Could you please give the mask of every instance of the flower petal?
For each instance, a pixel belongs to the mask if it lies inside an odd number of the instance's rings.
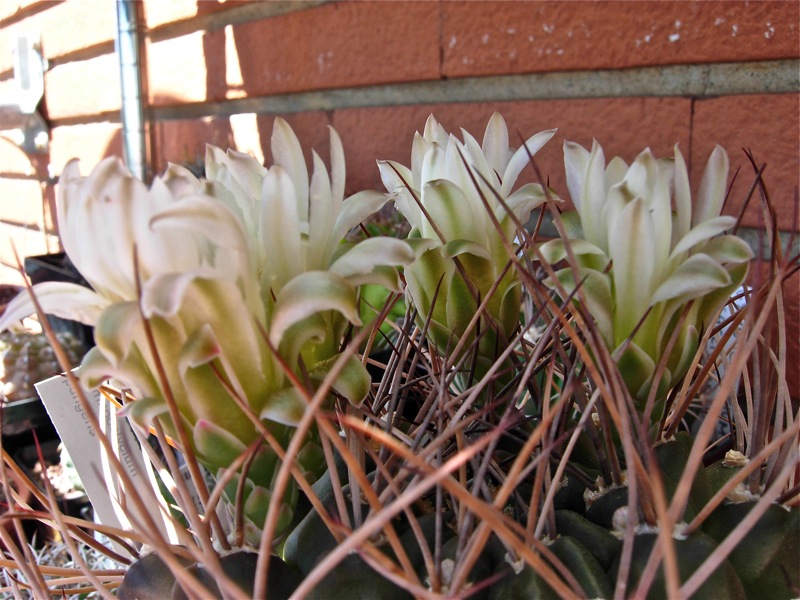
[[[324,164],[317,153],[313,151],[312,155],[314,166],[314,170],[311,182],[309,201],[308,245],[308,260],[306,268],[311,269],[323,269],[327,267],[326,252],[340,207],[342,200],[338,198],[334,198],[331,193],[331,182]]]
[[[356,356],[349,356],[338,375],[332,382],[331,386],[335,391],[346,399],[354,406],[360,406],[367,397],[371,388],[371,377],[366,368]],[[317,364],[311,374],[312,378],[320,381],[326,378],[339,359],[339,355],[328,360]]]
[[[605,159],[603,151],[598,143],[594,142],[593,147],[586,164],[585,178],[582,185],[580,201],[572,200],[578,208],[583,226],[585,236],[587,240],[602,248],[606,248],[606,222],[599,217],[603,214],[603,208],[606,200],[605,183]]]
[[[339,202],[343,201],[344,197],[346,169],[344,151],[340,137],[333,127],[329,127],[331,171],[331,195],[334,201]]]
[[[654,293],[651,300],[653,304],[673,298],[680,297],[685,301],[702,296],[716,289],[731,284],[729,272],[716,261],[707,255],[702,253],[691,256],[685,261],[665,280],[661,284]]]
[[[470,254],[490,262],[491,260],[491,255],[485,247],[470,240],[459,239],[455,239],[448,242],[441,247],[442,256],[447,259],[453,258],[465,254]]]
[[[95,343],[112,365],[118,367],[125,359],[132,348],[133,342],[141,324],[141,317],[137,302],[118,302],[107,307],[103,312],[98,321],[94,331]]]
[[[42,308],[45,313],[61,318],[77,321],[90,326],[94,325],[109,302],[89,288],[75,284],[63,282],[43,282],[33,286],[33,291]],[[28,290],[24,290],[8,304],[4,313],[0,318],[0,332],[12,326],[15,322],[34,314],[36,310]]]
[[[544,243],[540,246],[539,250],[545,261],[552,265],[566,259],[568,255],[566,248],[568,244],[574,256],[588,255],[605,256],[605,253],[601,249],[587,241],[579,238],[565,242],[562,238],[557,238]]]
[[[727,154],[721,146],[717,145],[710,156],[702,177],[692,217],[692,224],[695,226],[719,215],[725,199],[729,162]]]
[[[563,145],[565,170],[568,190],[574,206],[580,213],[584,185],[587,174],[587,169],[591,153],[578,144],[570,141],[565,141]]]
[[[298,426],[305,412],[307,403],[302,393],[295,386],[290,386],[269,395],[268,399],[260,413],[259,419],[275,422],[284,425],[294,427]]]
[[[195,368],[209,363],[220,356],[222,354],[222,350],[211,326],[206,323],[192,333],[187,339],[182,348],[178,363],[180,372],[184,373],[190,369]]]
[[[673,246],[688,233],[691,228],[692,212],[692,206],[691,193],[688,172],[685,161],[677,145],[674,148],[674,180],[673,184],[674,194],[675,216],[675,223],[673,233]]]
[[[261,266],[266,271],[262,280],[268,287],[276,291],[298,273],[306,270],[306,254],[303,249],[301,239],[301,220],[303,216],[298,212],[297,201],[297,192],[290,174],[279,166],[273,166],[264,178],[262,186],[261,231],[261,240],[264,246],[266,260]]]
[[[638,198],[630,202],[620,214],[616,222],[610,224],[609,252],[613,265],[613,277],[616,300],[615,313],[615,341],[618,345],[632,332],[641,317],[650,305],[650,296],[652,292],[652,278],[655,267],[655,252],[653,223],[650,217],[649,209],[644,200]]]
[[[138,399],[125,405],[126,406],[117,413],[122,416],[126,416],[141,427],[148,428],[156,418],[167,415],[169,411],[167,404],[162,399],[153,397],[147,397]]]
[[[386,265],[391,266],[404,266],[411,263],[415,257],[411,248],[401,240],[385,237],[374,237],[363,240],[337,259],[330,267],[330,271],[345,278],[355,275],[370,273],[378,266]]]
[[[215,465],[229,465],[239,458],[247,449],[245,444],[234,435],[215,424],[205,419],[199,419],[194,426],[192,433],[194,445],[199,455]]]
[[[285,285],[277,295],[270,332],[270,341],[275,347],[279,346],[284,334],[291,326],[316,313],[329,310],[338,311],[354,324],[360,325],[355,288],[344,279],[333,273],[321,271],[308,271],[297,276]]]
[[[717,216],[700,222],[687,233],[675,246],[670,257],[671,260],[678,257],[684,252],[687,252],[700,243],[704,242],[734,226],[736,222],[735,217],[729,216]]]
[[[731,235],[725,235],[711,239],[699,248],[700,251],[722,264],[742,263],[754,258],[754,253],[749,244],[737,236]]]
[[[505,121],[499,112],[494,112],[490,118],[487,124],[484,135],[482,146],[483,153],[490,168],[496,173],[497,177],[503,176],[512,154],[510,149],[508,131]]]
[[[504,170],[502,174],[502,184],[500,192],[501,196],[505,197],[509,195],[521,171],[530,161],[530,156],[535,156],[538,152],[556,133],[557,129],[552,129],[540,132],[531,137],[513,154]]]
[[[423,202],[433,223],[444,237],[442,243],[456,239],[466,239],[480,244],[487,245],[486,232],[482,226],[485,220],[484,207],[475,205],[480,201],[474,194],[466,193],[460,187],[448,180],[433,180],[426,184],[423,191]],[[439,239],[427,219],[423,229],[423,236],[435,239]]]
[[[349,231],[360,224],[367,218],[379,210],[390,199],[387,195],[371,190],[363,190],[349,197],[343,202],[330,236],[328,251],[328,257],[332,254],[334,248],[345,236]]]
[[[296,209],[299,219],[304,222],[308,222],[308,209],[309,183],[308,172],[300,143],[290,126],[284,119],[277,117],[274,122],[271,143],[274,164],[281,167],[288,175],[294,186]]]

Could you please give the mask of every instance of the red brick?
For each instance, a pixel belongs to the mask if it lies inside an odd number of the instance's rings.
[[[54,222],[51,190],[46,184],[48,176],[49,155],[29,155],[6,138],[0,138],[0,172],[11,175],[0,178],[0,198],[4,199],[0,206],[0,222],[19,224],[23,226],[43,227],[49,230],[54,229]],[[30,179],[15,179],[14,175],[24,177],[30,177]]]
[[[200,3],[196,0],[172,0],[168,2],[164,2],[161,0],[143,0],[145,21],[148,28],[152,28],[169,23],[193,17],[198,13],[198,7],[207,4],[215,6],[219,6],[215,0]]]
[[[4,199],[0,216],[2,221],[40,229],[51,225],[48,215],[44,207],[43,186],[38,180],[11,179],[3,178],[0,182],[0,193]]]
[[[785,303],[784,309],[786,320],[787,364],[786,376],[790,396],[796,400],[800,400],[800,371],[797,367],[800,363],[800,274],[796,273],[784,285],[783,291],[784,295],[783,299]]]
[[[40,31],[44,56],[48,58],[62,57],[74,51],[89,47],[100,43],[113,41],[116,33],[116,20],[115,3],[107,0],[82,0],[59,3],[53,3],[52,7],[4,27],[0,31],[0,73],[12,68],[12,61],[9,49],[14,35]]]
[[[800,273],[796,272],[782,284],[783,315],[785,322],[786,363],[786,378],[789,394],[795,401],[800,401],[800,357]],[[750,272],[748,277],[750,285],[755,289],[759,289],[770,282],[770,264],[766,261],[755,260],[751,264]],[[778,325],[777,307],[768,327]],[[777,355],[776,331],[774,329],[771,333],[773,343],[772,346]]]
[[[204,34],[197,34],[151,44],[150,63],[159,67],[151,72],[151,91],[157,103],[161,96],[168,96],[190,100],[219,100],[232,97],[274,94],[314,89],[324,89],[395,82],[439,79],[439,16],[438,2],[343,2],[260,20]],[[232,36],[226,44],[226,35]]]
[[[800,3],[775,1],[763,2],[713,2],[644,0],[635,2],[484,2],[443,2],[443,75],[450,77],[563,70],[619,68],[653,65],[774,59],[800,56],[799,38]]]
[[[772,201],[779,215],[779,227],[786,231],[800,231],[795,204],[800,172],[800,145],[798,135],[800,131],[800,94],[781,94],[777,95],[733,96],[696,100],[694,110],[692,140],[692,178],[695,184],[699,181],[705,161],[716,143],[722,145],[729,154],[732,173],[738,166],[742,169],[733,187],[726,211],[730,214],[737,214],[753,181],[754,171],[741,148],[750,148],[758,164],[767,163],[764,178]],[[762,227],[763,221],[759,197],[755,196],[748,207],[743,222],[745,226]]]
[[[37,171],[36,165],[23,150],[10,141],[9,137],[0,137],[0,172],[34,176],[36,175]]]
[[[23,12],[26,6],[32,4],[32,2],[24,0],[7,0],[0,4],[0,20],[5,20]]]
[[[690,103],[688,99],[628,98],[623,99],[563,100],[373,108],[339,110],[334,112],[334,125],[341,135],[349,165],[348,189],[373,188],[382,189],[376,159],[391,159],[409,165],[414,131],[423,129],[427,116],[433,113],[446,129],[457,134],[462,126],[481,142],[486,124],[493,111],[499,111],[506,119],[513,147],[521,145],[520,134],[525,139],[542,130],[558,128],[557,134],[535,157],[543,175],[560,195],[567,198],[563,162],[563,142],[569,139],[590,148],[593,136],[601,143],[608,159],[618,154],[629,162],[648,145],[658,156],[670,154],[675,143],[686,149],[689,142]],[[520,179],[533,180],[533,170],[526,169]]]
[[[187,19],[199,15],[204,15],[219,12],[249,3],[253,0],[171,0],[167,2],[160,0],[143,0],[144,6],[145,19],[148,29],[174,22]]]
[[[50,157],[54,175],[58,175],[68,160],[78,158],[81,162],[81,171],[85,176],[104,157],[113,155],[122,156],[122,150],[120,128],[119,124],[103,123],[70,126],[64,126],[53,129],[51,138]]]
[[[48,9],[57,3],[52,0],[4,0],[0,5],[0,22],[10,19],[20,20],[33,13]]]
[[[191,34],[150,44],[147,51],[148,71],[148,84],[151,103],[158,106],[179,104],[189,102],[199,102],[206,99],[206,83],[208,68],[206,64],[206,54],[203,41],[207,34],[196,32]],[[208,58],[213,62],[213,52]]]
[[[119,67],[115,54],[107,54],[88,60],[69,63],[57,66],[45,73],[45,99],[49,119],[59,119],[80,116],[94,116],[100,113],[120,110],[120,98]]]
[[[173,120],[156,123],[154,134],[154,146],[157,150],[154,162],[154,171],[159,174],[163,172],[169,162],[185,165],[202,163],[205,155],[205,147],[207,143],[226,148],[232,145],[233,141],[232,133],[227,119],[220,118],[199,120]]]

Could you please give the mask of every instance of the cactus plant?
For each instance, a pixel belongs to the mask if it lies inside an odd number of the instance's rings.
[[[254,447],[262,441],[274,455],[266,501],[257,503],[263,538],[233,540],[199,520],[181,528],[178,548],[144,526],[133,531],[104,530],[119,540],[131,539],[127,556],[107,547],[122,570],[111,573],[85,568],[41,577],[22,549],[9,549],[19,579],[42,597],[79,578],[107,598],[118,584],[123,597],[143,581],[166,596],[331,598],[702,597],[796,597],[800,591],[796,574],[800,417],[783,384],[786,357],[781,302],[782,284],[797,268],[797,257],[772,261],[773,278],[730,302],[730,312],[717,323],[714,315],[745,271],[747,251],[734,238],[712,238],[731,224],[718,214],[719,191],[726,184],[719,150],[698,197],[705,198],[693,224],[678,154],[671,166],[645,153],[627,168],[569,144],[567,151],[569,189],[581,217],[563,215],[564,239],[526,243],[515,227],[546,194],[539,186],[511,189],[522,165],[550,133],[535,135],[523,155],[509,152],[505,124],[493,116],[482,148],[466,133],[462,142],[445,135],[434,119],[415,140],[411,169],[382,162],[384,183],[413,227],[409,241],[417,261],[405,267],[407,309],[402,319],[372,326],[389,326],[386,357],[360,356],[358,338],[340,354],[358,310],[357,295],[328,308],[322,320],[304,309],[280,322],[283,301],[305,265],[338,273],[356,287],[368,279],[352,270],[360,265],[388,289],[403,279],[381,267],[405,264],[400,259],[376,263],[372,245],[329,245],[331,222],[297,210],[300,163],[270,174],[245,156],[209,149],[207,180],[174,169],[153,189],[176,202],[149,220],[154,233],[189,231],[200,256],[216,255],[238,293],[225,300],[246,316],[254,305],[264,310],[255,337],[264,372],[279,373],[281,407],[298,408],[281,438],[274,426],[276,407],[250,437],[215,446],[215,466],[228,463],[203,509],[208,520],[226,485],[231,497],[260,494],[233,472],[241,465],[259,466]],[[633,271],[615,262],[621,255],[593,235],[614,219],[592,219],[588,212],[613,196],[620,215],[659,200],[655,212],[675,225],[657,244],[675,254],[650,281],[651,317],[621,313]],[[278,233],[256,200],[280,187],[284,222],[300,223],[301,234],[288,241],[299,260],[275,259]],[[63,520],[44,496],[48,518],[75,544],[87,542],[78,525],[98,530],[102,526]],[[366,363],[375,377],[355,403],[340,373],[351,365],[357,382]],[[340,166],[329,179],[319,174],[307,197],[339,197]],[[622,303],[609,307],[597,301],[596,277],[603,277]],[[684,278],[679,297],[653,295],[653,284]],[[454,221],[455,199],[469,204],[470,227]],[[180,222],[178,204],[189,197],[194,221]],[[275,156],[296,156],[296,145],[283,137]],[[318,471],[306,468],[304,450],[314,446]],[[177,493],[175,509],[191,516],[194,507]],[[212,224],[222,222],[220,243],[210,248]],[[332,325],[337,344],[321,336],[322,321]],[[678,322],[689,324],[665,342],[664,332]],[[175,300],[168,285],[149,300]],[[700,402],[699,418],[690,426],[684,417]],[[632,365],[647,363],[648,369],[632,380]],[[188,425],[204,434],[205,424],[187,417]],[[282,504],[297,507],[281,524]],[[351,271],[336,263],[352,253]],[[48,289],[35,289],[48,310]],[[715,437],[725,413],[727,435]],[[152,489],[131,492],[145,502]],[[369,194],[365,206],[387,201]],[[158,405],[140,397],[139,410]],[[698,272],[682,266],[702,261]]]

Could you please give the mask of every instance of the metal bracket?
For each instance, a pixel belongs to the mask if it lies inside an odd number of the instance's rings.
[[[14,37],[12,50],[15,90],[0,97],[0,129],[6,137],[22,148],[28,154],[42,154],[48,151],[50,133],[48,125],[37,109],[44,93],[44,73],[47,67],[47,61],[42,56],[40,34],[22,34]]]

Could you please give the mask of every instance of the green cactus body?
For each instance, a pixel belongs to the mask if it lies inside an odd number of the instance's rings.
[[[683,472],[689,457],[694,441],[689,432],[678,432],[674,439],[658,445],[653,449],[665,489],[667,500],[671,499],[681,480]],[[697,513],[710,499],[712,495],[712,486],[705,469],[698,469],[693,480],[685,515],[686,520],[693,518]]]
[[[727,600],[744,600],[746,596],[736,569],[726,560],[717,568],[691,598],[698,600],[715,600],[723,598]],[[711,537],[702,533],[695,533],[687,538],[674,540],[680,583],[685,582],[718,545]],[[627,586],[628,593],[632,594],[636,587],[651,553],[658,540],[658,535],[654,533],[643,533],[635,536]],[[667,600],[666,587],[662,564],[659,568],[647,596],[648,600]],[[619,559],[612,566],[609,572],[610,579],[615,582],[619,568]]]
[[[800,591],[800,575],[798,569],[800,562],[800,509],[796,506],[789,510],[777,504],[771,504],[757,523],[735,547],[728,559],[741,580],[749,598],[797,598]],[[755,502],[722,504],[702,524],[703,531],[718,542],[722,541],[746,516],[754,508]]]
[[[619,553],[622,542],[608,530],[593,523],[578,513],[568,510],[556,510],[556,517],[557,529],[562,536],[568,536],[579,541],[588,549],[604,570],[608,570]]]

